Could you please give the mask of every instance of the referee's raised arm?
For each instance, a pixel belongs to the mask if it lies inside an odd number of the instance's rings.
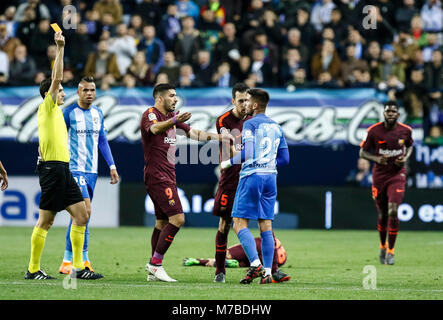
[[[61,31],[55,33],[54,38],[55,42],[57,46],[57,52],[52,72],[52,80],[51,85],[49,89],[49,93],[54,101],[57,101],[57,97],[59,90],[60,85],[63,79],[63,72],[64,64],[63,66],[64,53],[65,39]]]

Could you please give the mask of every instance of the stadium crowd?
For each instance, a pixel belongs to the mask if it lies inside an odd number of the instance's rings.
[[[429,142],[441,141],[443,120],[443,12],[441,0],[219,0],[99,0],[95,1],[69,0],[13,0],[0,2],[0,85],[7,86],[37,85],[50,74],[56,51],[50,24],[56,21],[63,28],[67,43],[65,57],[64,86],[74,86],[83,75],[93,75],[102,91],[114,86],[138,87],[155,85],[160,82],[170,82],[179,88],[196,87],[231,87],[235,82],[242,81],[251,87],[285,87],[289,91],[307,87],[334,88],[374,88],[387,93],[390,99],[397,99],[406,110],[410,119],[422,119]],[[62,10],[70,5],[76,11]]]

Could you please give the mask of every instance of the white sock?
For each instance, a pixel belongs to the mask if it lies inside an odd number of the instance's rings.
[[[250,266],[255,267],[259,266],[261,263],[259,259],[255,259],[250,265]]]
[[[271,275],[271,272],[272,268],[265,268],[265,276]]]

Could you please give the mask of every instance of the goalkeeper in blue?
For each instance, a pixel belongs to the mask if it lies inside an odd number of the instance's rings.
[[[73,176],[79,187],[85,201],[88,215],[90,220],[91,212],[91,203],[97,179],[98,159],[98,151],[99,149],[110,169],[111,184],[118,184],[119,178],[111,151],[107,140],[106,131],[104,124],[104,117],[101,109],[92,104],[96,96],[96,86],[92,77],[83,77],[79,83],[77,93],[79,98],[77,102],[63,110],[63,114],[68,132],[68,142],[70,154],[70,162],[69,166]],[[72,267],[72,246],[70,238],[71,221],[67,230],[65,251],[62,263],[58,271],[63,274],[70,274]],[[93,272],[94,271],[90,262],[88,249],[89,245],[89,221],[86,226],[83,253],[83,259],[86,268]]]
[[[246,276],[239,282],[243,284],[249,284],[256,278],[261,277],[260,284],[272,283],[272,265],[274,254],[274,240],[272,228],[272,224],[274,217],[274,209],[277,193],[276,179],[278,166],[289,164],[289,154],[287,144],[281,127],[265,115],[266,110],[270,95],[262,89],[251,89],[247,91],[250,96],[248,110],[253,117],[245,122],[243,126],[242,136],[243,150],[232,158],[221,163],[221,169],[223,170],[235,164],[241,163],[240,179],[236,192],[232,213],[234,225],[233,230],[237,235],[250,263]],[[254,238],[247,226],[250,219],[258,220],[262,245],[262,251],[263,265],[259,258]]]

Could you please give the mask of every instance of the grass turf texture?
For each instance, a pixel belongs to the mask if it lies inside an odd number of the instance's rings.
[[[18,227],[0,227],[0,299],[106,299],[207,300],[322,299],[443,299],[443,241],[440,232],[400,232],[397,242],[395,266],[381,265],[378,260],[378,235],[376,231],[352,231],[276,230],[276,234],[287,251],[288,259],[282,269],[293,277],[288,283],[258,285],[257,280],[249,285],[240,285],[239,281],[245,274],[245,268],[227,269],[227,284],[213,283],[215,268],[195,266],[189,267],[181,266],[184,257],[213,257],[216,229],[184,228],[178,233],[164,260],[165,269],[171,277],[177,279],[178,283],[146,282],[147,273],[144,268],[150,253],[150,239],[152,228],[132,227],[123,227],[116,229],[91,229],[90,256],[95,270],[105,275],[104,279],[93,281],[78,281],[76,290],[68,290],[63,287],[64,276],[57,273],[63,256],[65,239],[65,228],[52,228],[48,235],[42,258],[42,269],[59,279],[51,281],[32,281],[23,279],[28,263],[32,228]],[[367,265],[376,266],[377,290],[363,289],[362,282],[364,277],[363,268]],[[229,239],[229,246],[239,242],[232,230]],[[258,236],[258,229],[252,229],[254,236]]]

